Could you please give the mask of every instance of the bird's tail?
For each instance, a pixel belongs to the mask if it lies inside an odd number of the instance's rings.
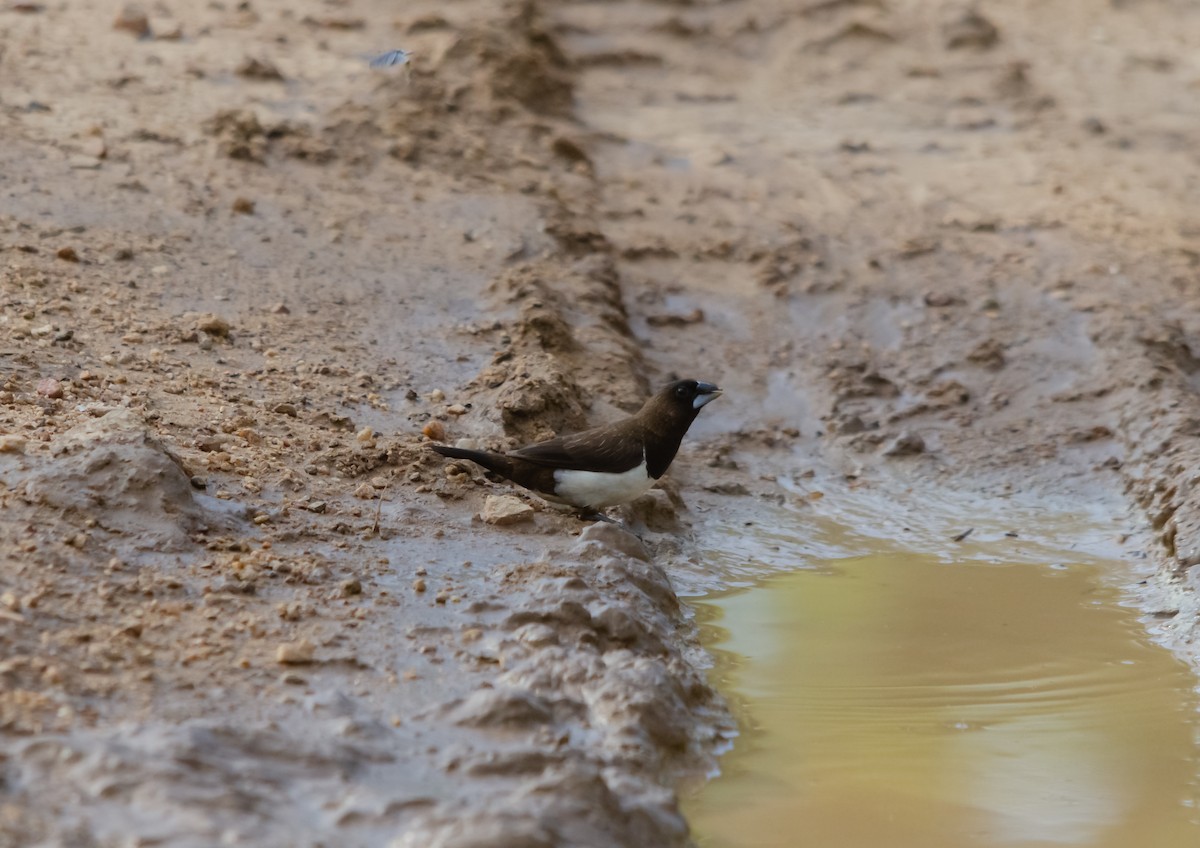
[[[486,469],[507,477],[512,474],[512,460],[504,455],[481,451],[457,448],[443,445],[430,445],[431,449],[443,456],[449,458],[470,460]]]

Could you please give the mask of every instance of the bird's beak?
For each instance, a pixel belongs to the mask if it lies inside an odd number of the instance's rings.
[[[697,382],[697,394],[693,401],[693,408],[698,410],[722,394],[722,390],[717,386],[713,384],[702,382]]]

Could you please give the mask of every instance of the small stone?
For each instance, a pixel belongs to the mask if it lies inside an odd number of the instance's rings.
[[[24,454],[27,442],[25,438],[15,434],[0,435],[0,453],[19,454]]]
[[[290,665],[307,664],[313,661],[315,653],[315,646],[307,638],[292,642],[284,643],[278,646],[276,653],[277,663]]]
[[[58,380],[51,378],[45,378],[37,383],[36,388],[36,393],[41,396],[51,399],[61,399],[64,395],[64,391],[61,384]]]
[[[356,578],[350,578],[342,581],[338,586],[342,595],[347,597],[352,596],[361,595],[363,591],[362,583]]]
[[[311,501],[305,505],[305,509],[310,512],[317,513],[325,513],[327,509],[327,503],[324,501]]]
[[[227,337],[232,327],[229,322],[213,313],[207,313],[197,318],[196,329],[214,336]]]
[[[253,519],[253,523],[257,525],[263,525],[270,522],[270,516],[267,514],[257,514]]]
[[[376,495],[374,487],[369,483],[365,482],[356,487],[353,494],[356,498],[363,499],[373,499]]]
[[[278,404],[272,408],[272,411],[278,414],[286,415],[293,418],[298,417],[298,410],[295,404],[284,402]]]
[[[56,255],[60,260],[77,263],[81,260],[76,250],[72,247],[68,246],[64,246],[57,250]]]
[[[485,504],[480,516],[485,523],[501,526],[514,524],[531,519],[535,511],[532,506],[515,497],[509,496],[497,496],[493,495],[486,498]]]
[[[232,204],[232,210],[235,214],[248,215],[253,215],[255,212],[255,201],[240,196],[235,198]]]
[[[926,446],[922,437],[918,434],[906,430],[890,443],[883,451],[883,456],[901,456],[923,454],[926,450]]]
[[[140,39],[150,37],[151,29],[147,15],[138,5],[128,4],[122,8],[113,24],[115,30],[128,32]]]
[[[287,305],[281,302],[274,305],[270,311],[275,314],[290,314],[291,311]]]
[[[450,593],[445,590],[441,590],[435,597],[435,603],[440,605],[444,605],[448,601],[450,597]]]
[[[431,421],[422,428],[422,434],[426,437],[433,441],[440,442],[444,442],[447,434],[444,425],[438,421]]]
[[[356,435],[356,440],[360,443],[368,443],[373,441],[375,437],[374,429],[369,426],[364,426]]]
[[[415,592],[421,593],[425,592],[427,587],[425,579],[418,578],[413,581],[413,588]]]
[[[239,76],[249,79],[264,81],[281,81],[285,78],[274,64],[266,60],[251,57],[246,59],[236,68],[235,73]]]
[[[443,391],[439,389],[435,389],[430,393],[428,397],[431,402],[439,403],[445,400],[445,395]]]
[[[951,50],[964,48],[980,50],[989,49],[997,43],[1000,35],[997,27],[977,11],[972,9],[964,13],[960,18],[943,26],[943,35],[946,48]]]
[[[458,416],[464,415],[468,410],[463,404],[454,404],[447,407],[446,412],[451,415]]]
[[[0,595],[0,604],[12,611],[19,611],[20,607],[20,602],[16,595],[11,591],[7,591]]]
[[[287,685],[305,685],[307,682],[306,678],[302,675],[293,671],[287,671],[280,675],[280,683]]]

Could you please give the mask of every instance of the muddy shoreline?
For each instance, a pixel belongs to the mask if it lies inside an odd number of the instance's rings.
[[[0,10],[0,261],[0,533],[0,844],[345,844],[415,846],[686,845],[675,783],[709,769],[729,721],[678,595],[731,579],[709,552],[734,547],[713,528],[769,522],[780,507],[811,509],[823,493],[881,504],[934,491],[1067,504],[1128,497],[1141,511],[1114,533],[1130,534],[1130,590],[1139,593],[1157,635],[1196,665],[1198,511],[1195,288],[1200,239],[1187,214],[1200,164],[1187,143],[1200,13],[1168,1],[1155,13],[1009,8],[981,15],[951,3],[609,3],[301,4],[267,1],[233,8],[160,4],[114,28],[113,10],[11,4]],[[485,496],[512,491],[427,451],[428,434],[502,448],[619,416],[672,374],[718,381],[728,393],[699,420],[668,479],[622,516],[639,537],[540,509],[509,527],[479,521]],[[416,52],[411,72],[372,72],[362,56],[399,45]],[[1152,536],[1153,578],[1134,556]]]

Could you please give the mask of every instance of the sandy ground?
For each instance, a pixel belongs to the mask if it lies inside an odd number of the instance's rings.
[[[753,519],[779,503],[803,502],[793,481],[835,491],[1033,493],[1059,504],[1121,495],[1139,504],[1161,570],[1142,595],[1163,636],[1188,656],[1198,620],[1200,318],[1191,306],[1198,278],[1200,9],[1188,2],[967,4],[884,0],[617,3],[265,1],[236,5],[157,2],[140,14],[111,3],[5,3],[0,9],[0,533],[0,845],[672,845],[687,842],[673,787],[706,768],[729,722],[675,591],[721,582],[696,552],[712,548],[711,517]],[[673,374],[717,381],[728,395],[705,411],[665,485],[622,513],[633,534],[532,508],[501,527],[478,520],[486,496],[514,493],[424,449],[430,436],[504,447],[620,416]],[[364,57],[399,45],[417,54],[411,69],[370,70]]]

